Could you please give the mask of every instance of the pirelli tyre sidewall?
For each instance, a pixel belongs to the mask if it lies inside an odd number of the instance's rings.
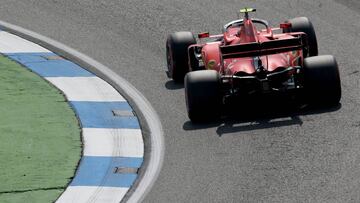
[[[328,55],[318,56],[306,58],[304,60],[304,81],[305,97],[309,104],[325,106],[330,106],[337,105],[341,98],[341,84],[340,77],[337,62],[334,56]]]
[[[318,54],[318,48],[317,39],[314,27],[310,20],[306,17],[298,17],[286,21],[286,22],[291,23],[291,28],[288,28],[284,29],[284,32],[303,32],[306,34],[308,43],[308,50],[305,51],[304,56],[306,57],[317,56]]]
[[[196,44],[196,40],[194,36],[191,32],[187,32],[183,31],[184,32],[178,32],[170,34],[167,39],[166,44],[166,49],[167,63],[169,75],[174,81],[180,83],[184,82],[184,78],[185,74],[189,71],[189,67],[188,51],[188,47],[193,44]]]
[[[210,121],[216,119],[220,117],[222,101],[221,89],[220,76],[218,72],[214,70],[202,70],[198,71],[190,72],[185,76],[185,93],[187,109],[189,118],[193,122],[197,122]]]

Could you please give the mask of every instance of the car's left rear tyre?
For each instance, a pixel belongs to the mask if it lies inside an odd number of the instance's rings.
[[[191,121],[195,123],[215,120],[219,118],[221,114],[222,105],[222,101],[221,86],[220,76],[218,72],[213,70],[199,70],[201,71],[189,72],[185,77],[185,91],[186,103],[188,115]]]
[[[194,36],[191,32],[187,32],[183,31],[184,32],[176,32],[169,35],[166,42],[166,51],[168,71],[168,75],[176,82],[179,83],[183,83],[185,74],[189,71],[189,66],[188,47],[193,44],[196,44],[196,40]]]
[[[341,98],[341,84],[338,66],[336,60],[333,56],[329,55],[325,55],[321,56],[318,56],[306,58],[304,60],[304,94],[306,101],[310,104],[324,106],[333,106],[338,104]]]

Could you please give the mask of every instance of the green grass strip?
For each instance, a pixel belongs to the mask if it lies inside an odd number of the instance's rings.
[[[81,149],[80,130],[76,117],[61,92],[34,73],[1,55],[0,57],[0,202],[52,202],[60,195],[72,178],[81,154]]]

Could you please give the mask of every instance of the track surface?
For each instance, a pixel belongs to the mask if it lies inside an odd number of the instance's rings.
[[[283,1],[269,0],[247,1],[194,1],[126,0],[122,1],[112,0],[101,1],[97,0],[45,0],[13,1],[1,1],[0,19],[35,31],[71,46],[101,62],[111,68],[130,82],[147,97],[161,117],[165,133],[166,148],[164,166],[159,178],[144,202],[229,202],[249,201],[284,202],[293,201],[360,202],[360,98],[359,94],[360,62],[359,52],[360,42],[360,5],[355,1],[335,1],[331,0],[311,1]],[[228,120],[205,126],[191,126],[186,115],[183,89],[168,81],[164,73],[165,66],[164,47],[167,34],[180,30],[220,32],[222,25],[236,17],[236,11],[243,6],[252,6],[258,9],[255,17],[267,19],[274,25],[289,18],[300,16],[307,16],[312,20],[317,32],[320,54],[331,54],[337,57],[341,72],[343,92],[342,106],[335,110],[309,113],[291,117],[287,116],[276,120],[256,119],[252,123]]]

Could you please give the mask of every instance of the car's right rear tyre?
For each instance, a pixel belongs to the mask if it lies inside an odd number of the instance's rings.
[[[218,72],[213,70],[199,70],[201,71],[189,72],[185,77],[185,93],[187,110],[189,118],[193,122],[202,122],[214,120],[219,118],[221,113],[222,103],[221,84],[220,80],[220,76]]]
[[[291,23],[291,27],[289,28],[284,29],[284,32],[304,32],[307,36],[308,45],[308,49],[305,51],[304,56],[305,57],[317,56],[318,54],[318,47],[316,35],[315,30],[310,20],[306,17],[298,17],[286,21],[286,22]]]
[[[306,58],[304,60],[304,91],[305,98],[309,104],[319,105],[324,106],[333,106],[338,104],[341,98],[341,84],[339,72],[338,67],[336,60],[333,56],[329,55],[322,56],[318,56]]]

